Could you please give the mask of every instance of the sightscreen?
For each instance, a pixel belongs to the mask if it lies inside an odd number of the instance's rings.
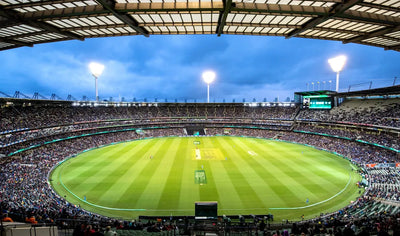
[[[196,202],[195,205],[195,218],[198,219],[217,219],[218,213],[218,203],[216,202]]]

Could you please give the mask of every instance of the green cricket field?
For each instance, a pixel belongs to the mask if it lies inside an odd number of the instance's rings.
[[[307,146],[285,142],[265,139],[242,137],[216,136],[214,137],[176,137],[152,138],[120,143],[91,150],[65,160],[52,171],[49,181],[57,193],[68,201],[89,211],[107,216],[128,219],[136,219],[139,215],[156,216],[171,216],[194,215],[194,203],[200,201],[218,201],[218,215],[259,214],[273,214],[276,221],[285,220],[300,220],[302,215],[310,219],[324,213],[336,211],[348,205],[360,195],[359,190],[356,184],[361,178],[356,169],[349,161],[339,156]]]

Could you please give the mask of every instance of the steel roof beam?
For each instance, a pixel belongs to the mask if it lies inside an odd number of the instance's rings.
[[[391,11],[396,12],[400,12],[400,9],[398,8],[382,5],[375,4],[373,3],[372,3],[363,2],[359,3],[359,5],[367,7],[375,8],[377,9]]]
[[[386,50],[391,50],[400,51],[400,44],[397,45],[383,48]]]
[[[118,12],[115,8],[115,2],[108,0],[95,0],[99,3],[106,9],[109,11],[116,17],[120,20],[128,25],[133,29],[140,34],[145,35],[143,36],[149,37],[149,32],[144,28],[139,26],[139,24],[133,17],[126,13],[122,13]]]
[[[130,14],[140,13],[147,14],[167,14],[172,11],[181,13],[200,12],[204,12],[209,11],[213,12],[217,11],[221,12],[225,10],[222,4],[208,4],[188,5],[183,2],[179,4],[166,2],[161,4],[155,3],[139,3],[119,4],[114,8],[114,12],[120,15],[127,15],[132,19]],[[271,4],[262,4],[238,2],[230,8],[230,13],[249,13],[260,14],[283,15],[293,16],[316,17],[325,17],[332,13],[325,7],[298,6]],[[95,6],[70,8],[62,9],[62,12],[56,11],[50,11],[28,12],[19,15],[24,18],[32,20],[39,20],[43,21],[55,19],[69,19],[73,18],[106,15],[110,15],[109,11],[100,5]],[[379,24],[386,26],[396,25],[397,21],[396,18],[387,16],[384,17],[379,15],[370,13],[361,15],[356,11],[346,11],[346,13],[338,14],[334,16],[335,18],[366,23]],[[5,22],[0,22],[0,25],[7,23]]]
[[[224,11],[221,11],[219,17],[218,24],[216,32],[219,37],[223,32],[223,29],[226,23],[226,21],[227,17],[231,10],[232,6],[232,0],[225,0],[224,2],[223,0],[224,6]]]
[[[399,26],[393,27],[389,27],[382,29],[377,30],[369,33],[346,40],[343,41],[344,44],[351,43],[358,43],[362,41],[363,40],[370,38],[377,37],[390,33],[398,31],[400,31],[400,24]]]
[[[12,10],[4,9],[1,5],[0,8],[0,16],[2,16],[12,21],[19,22],[19,23],[28,25],[39,29],[43,29],[50,32],[55,33],[66,36],[66,37],[76,39],[83,41],[85,39],[84,38],[76,34],[64,31],[62,31],[58,28],[50,24],[44,22],[32,20],[25,19],[19,16],[19,15],[16,11]]]
[[[290,33],[285,37],[288,39],[296,36],[307,30],[311,29],[315,27],[321,23],[346,11],[348,9],[362,1],[363,0],[346,0],[342,3],[339,3],[335,4],[328,14],[313,19],[306,23],[303,27],[303,28],[295,30]]]
[[[77,0],[51,0],[53,1],[42,2],[44,1],[31,2],[27,2],[16,4],[5,5],[4,8],[7,9],[11,9],[28,7],[41,6],[46,5],[59,4],[73,2],[77,2]]]
[[[16,45],[17,46],[24,46],[33,47],[33,44],[32,43],[28,43],[12,39],[10,39],[0,38],[0,42],[2,42]]]

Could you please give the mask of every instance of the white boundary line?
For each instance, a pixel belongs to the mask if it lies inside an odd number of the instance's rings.
[[[268,208],[271,210],[287,210],[302,209],[307,208],[321,204],[333,199],[345,191],[348,187],[351,182],[352,178],[351,173],[349,173],[349,180],[344,188],[333,196],[325,200],[309,205],[301,207],[282,208]]]

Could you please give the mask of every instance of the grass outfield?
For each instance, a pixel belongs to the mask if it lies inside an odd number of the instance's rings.
[[[128,219],[136,218],[140,215],[194,215],[194,201],[218,201],[218,214],[273,214],[275,219],[279,221],[283,219],[300,220],[300,216],[304,214],[306,218],[311,218],[323,213],[335,211],[347,205],[360,194],[356,184],[361,178],[353,169],[349,161],[330,153],[318,150],[302,145],[263,139],[234,137],[171,137],[140,140],[112,145],[82,153],[65,161],[54,170],[50,178],[50,182],[55,190],[73,204],[78,204],[83,208],[103,215]],[[195,145],[196,140],[201,144]]]

